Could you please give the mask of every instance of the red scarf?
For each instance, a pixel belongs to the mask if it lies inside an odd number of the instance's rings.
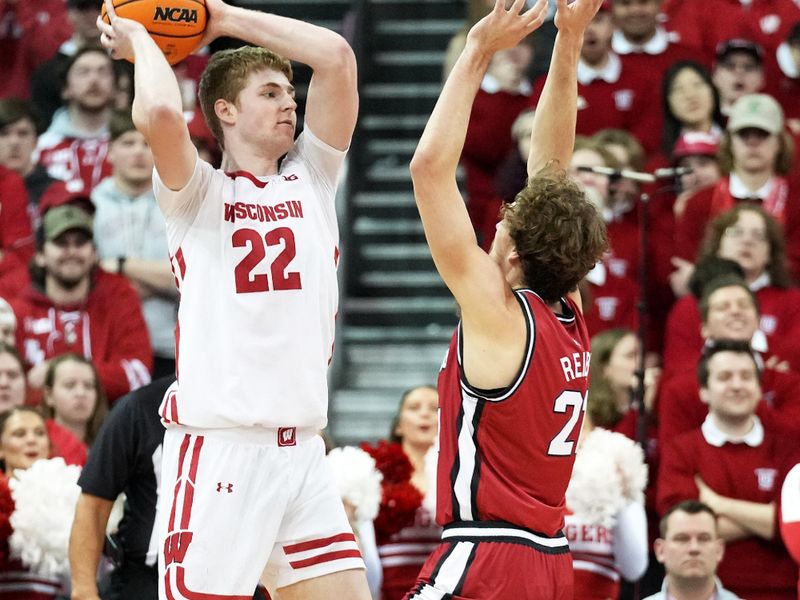
[[[773,184],[769,194],[766,198],[760,201],[762,208],[782,224],[785,220],[786,206],[789,194],[789,186],[786,177],[774,176],[771,180]],[[710,219],[732,208],[741,201],[750,201],[750,198],[735,198],[731,195],[729,177],[725,177],[719,181],[714,190],[711,203]]]

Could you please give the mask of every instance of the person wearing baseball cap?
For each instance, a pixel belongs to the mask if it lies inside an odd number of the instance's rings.
[[[93,231],[93,219],[91,214],[79,206],[67,203],[52,208],[45,213],[42,220],[41,237],[42,242],[54,242],[68,232],[75,231],[83,233],[83,237],[78,240],[79,245],[92,241]]]
[[[677,140],[672,153],[673,166],[690,169],[689,173],[680,177],[680,191],[673,206],[674,213],[678,216],[682,213],[688,198],[700,189],[716,184],[721,177],[721,173],[717,156],[719,148],[719,137],[712,133],[696,131],[698,132],[685,132]]]
[[[100,379],[110,401],[148,382],[152,363],[152,353],[139,299],[135,290],[124,277],[99,269],[94,237],[93,215],[80,206],[72,203],[54,205],[46,211],[36,232],[36,253],[30,265],[31,284],[21,290],[11,303],[19,323],[17,334],[18,347],[24,348],[29,384],[34,390],[42,388],[50,359],[65,353],[74,352],[91,359],[97,368]]]
[[[700,190],[688,200],[683,214],[676,224],[676,248],[688,260],[694,260],[699,241],[703,238],[707,222],[741,202],[749,202],[760,205],[765,211],[784,225],[788,255],[800,257],[800,216],[794,205],[798,197],[797,190],[792,190],[787,176],[792,168],[793,146],[789,135],[784,129],[783,110],[774,98],[765,94],[751,94],[740,97],[731,108],[727,128],[720,143],[719,158],[720,168],[726,175],[713,187]]]
[[[764,67],[763,69],[764,51],[760,45],[748,39],[736,38],[721,42],[718,46],[716,52],[716,58],[712,75],[713,82],[720,95],[721,108],[723,115],[728,115],[734,102],[745,95],[758,93],[763,90],[765,84]]]

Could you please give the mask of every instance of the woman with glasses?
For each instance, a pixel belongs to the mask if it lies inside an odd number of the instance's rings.
[[[779,358],[783,366],[800,373],[800,357],[792,345],[796,346],[797,334],[800,330],[800,289],[793,286],[787,269],[785,243],[779,222],[767,212],[766,207],[745,203],[736,206],[716,218],[709,225],[698,263],[713,257],[734,261],[740,268],[745,282],[756,298],[760,314],[759,329],[753,341],[754,349]],[[667,322],[664,352],[664,368],[667,376],[682,369],[671,363],[676,356],[680,361],[696,356],[703,345],[702,328],[697,299],[687,295],[674,305]]]

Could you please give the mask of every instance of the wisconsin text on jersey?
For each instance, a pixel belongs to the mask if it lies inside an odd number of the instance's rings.
[[[237,220],[242,220],[247,219],[262,222],[268,222],[282,220],[288,218],[303,218],[302,202],[298,200],[289,200],[285,202],[280,202],[273,205],[254,204],[241,202],[229,203],[224,203],[224,220],[233,223]]]
[[[569,382],[578,378],[588,377],[591,356],[589,352],[577,352],[570,355],[561,357],[560,362],[566,381]]]

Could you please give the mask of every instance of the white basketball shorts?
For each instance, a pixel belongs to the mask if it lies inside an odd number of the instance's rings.
[[[348,569],[364,569],[364,564],[340,499],[324,460],[324,444],[316,431],[287,428],[257,432],[201,430],[175,426],[168,428],[164,437],[161,488],[156,523],[159,534],[159,599],[164,600],[192,600],[198,598],[213,598],[217,600],[250,600],[266,566],[277,575],[277,588],[311,578]]]

